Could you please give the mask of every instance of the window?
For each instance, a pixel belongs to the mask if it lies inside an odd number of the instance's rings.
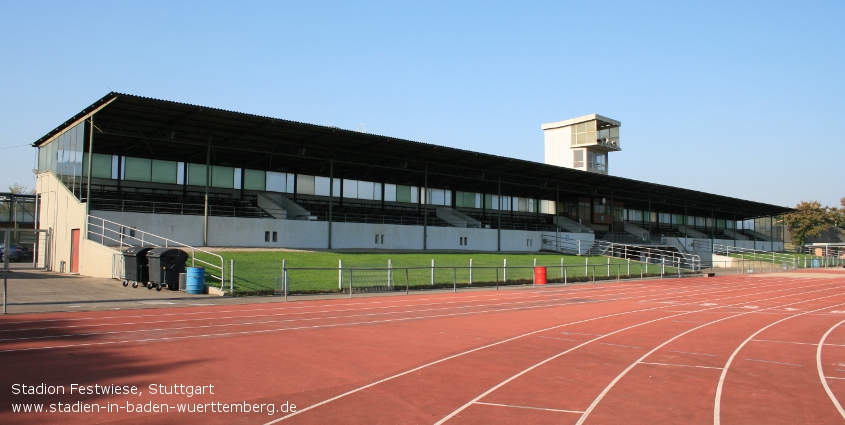
[[[278,242],[278,233],[274,231],[273,233],[272,231],[272,242]]]
[[[605,153],[596,152],[588,151],[588,170],[596,172],[605,173],[607,172],[607,154]]]
[[[270,242],[271,234],[269,231],[265,231],[265,242]]]
[[[577,150],[573,151],[573,168],[580,169],[580,168],[584,168],[584,150]]]

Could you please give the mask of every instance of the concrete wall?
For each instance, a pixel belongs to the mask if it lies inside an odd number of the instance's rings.
[[[709,251],[711,243],[751,250],[764,251],[772,251],[779,252],[784,251],[784,242],[780,241],[773,242],[751,241],[731,240],[717,239],[713,240],[709,239],[699,239],[678,237],[681,246],[684,246],[690,252],[694,252],[705,246]]]
[[[61,262],[65,261],[65,272],[69,274],[71,255],[71,229],[80,229],[81,240],[80,245],[80,273],[82,260],[85,256],[87,247],[82,242],[85,236],[86,220],[86,206],[78,201],[70,191],[50,172],[42,172],[37,175],[36,182],[36,194],[41,196],[39,215],[41,229],[52,229],[50,252],[50,262],[47,268],[54,271],[59,271]]]
[[[544,131],[545,147],[545,158],[544,162],[547,164],[570,168],[573,168],[573,159],[571,151],[571,127],[563,127],[546,130]]]
[[[81,243],[84,255],[80,254],[80,274],[86,276],[106,278],[107,279],[112,277],[112,262],[115,254],[118,254],[119,251],[100,244],[91,240],[83,239]]]
[[[231,247],[274,247],[316,249],[328,249],[328,223],[323,221],[282,220],[268,219],[221,217],[209,217],[208,246]],[[332,223],[332,249],[364,248],[369,249],[423,249],[423,227],[385,224],[350,223]],[[206,246],[203,240],[203,219],[199,216],[189,216],[106,211],[94,210],[91,215],[193,246]],[[497,229],[439,227],[428,227],[428,249],[443,250],[497,251]],[[535,252],[541,250],[542,232],[513,230],[502,230],[501,251]],[[271,242],[265,242],[265,232],[270,232]],[[90,237],[96,241],[101,241],[93,231]],[[461,238],[466,238],[467,245],[461,245]],[[272,232],[276,232],[276,242],[272,241]],[[104,239],[105,244],[115,244]]]

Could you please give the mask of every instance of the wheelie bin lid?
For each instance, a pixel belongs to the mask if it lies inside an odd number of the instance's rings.
[[[178,249],[172,248],[156,248],[151,250],[147,254],[147,258],[151,257],[156,258],[167,257],[186,258],[189,256],[183,251]]]
[[[154,248],[148,247],[131,247],[127,249],[122,252],[124,257],[141,257],[146,255]]]

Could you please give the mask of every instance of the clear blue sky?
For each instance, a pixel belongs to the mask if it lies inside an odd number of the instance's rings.
[[[148,1],[1,1],[0,6],[0,192],[15,182],[34,187],[35,149],[26,146],[110,91],[116,91],[348,129],[364,124],[370,133],[543,162],[542,124],[597,112],[622,122],[620,152],[610,155],[610,170],[613,175],[786,206],[810,199],[835,207],[845,194],[842,176],[845,141],[841,120],[845,113],[845,24],[845,1],[577,2],[428,1],[424,2]]]

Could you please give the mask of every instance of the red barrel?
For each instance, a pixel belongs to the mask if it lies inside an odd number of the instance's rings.
[[[535,267],[534,270],[535,280],[535,284],[539,285],[543,285],[547,284],[547,268],[545,267]]]

